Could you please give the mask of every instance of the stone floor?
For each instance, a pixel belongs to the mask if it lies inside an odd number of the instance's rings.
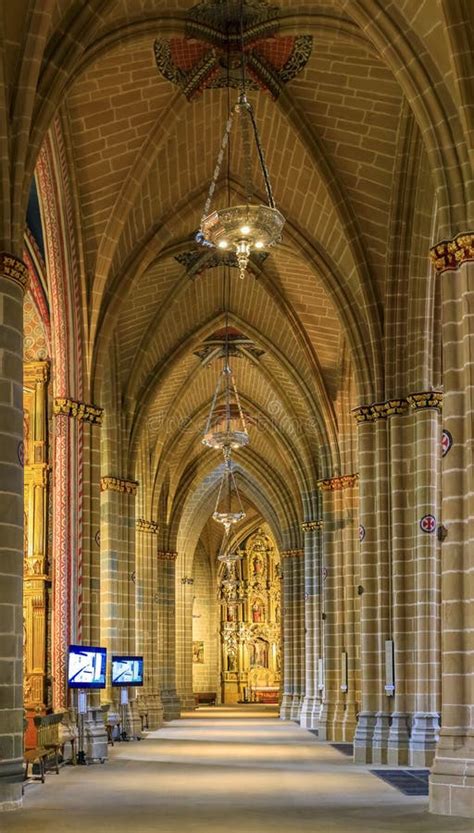
[[[114,745],[109,763],[83,768],[64,767],[59,776],[48,774],[46,784],[27,784],[23,810],[0,815],[0,833],[86,833],[258,833],[267,830],[273,833],[333,833],[338,830],[347,833],[411,833],[473,831],[472,821],[432,816],[427,813],[427,799],[404,796],[327,744],[318,741],[310,733],[291,722],[281,722],[269,707],[243,707],[239,709],[204,708],[149,735],[145,741]]]

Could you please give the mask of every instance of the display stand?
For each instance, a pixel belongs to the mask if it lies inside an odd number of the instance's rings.
[[[87,696],[87,691],[82,690],[78,690],[77,712],[78,722],[78,742],[77,765],[87,765],[84,747],[84,717],[87,713],[88,709]]]
[[[127,707],[129,703],[128,688],[124,687],[120,687],[120,705],[121,723],[122,729],[120,737],[122,741],[129,741],[130,739],[126,731],[126,723]]]

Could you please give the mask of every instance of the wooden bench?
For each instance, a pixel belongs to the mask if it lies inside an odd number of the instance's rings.
[[[59,735],[59,726],[64,717],[64,713],[55,713],[46,715],[36,715],[34,718],[34,723],[37,729],[37,747],[46,750],[46,756],[44,760],[44,765],[46,765],[46,761],[48,757],[54,757],[54,766],[56,774],[59,774],[59,755],[63,745]]]
[[[24,781],[28,780],[28,772],[30,764],[38,763],[39,767],[39,775],[31,775],[29,780],[40,780],[43,784],[45,780],[45,762],[49,752],[44,747],[37,747],[35,748],[25,750],[24,755],[25,766]]]
[[[216,703],[217,696],[216,692],[199,692],[195,694],[195,696],[197,705],[203,704],[210,705],[215,705]]]

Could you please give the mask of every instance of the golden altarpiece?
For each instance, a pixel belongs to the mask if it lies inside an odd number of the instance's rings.
[[[49,470],[48,451],[48,397],[49,363],[44,360],[24,364],[24,442],[18,453],[24,465],[24,488],[25,500],[24,533],[24,705],[27,717],[45,712],[47,703],[47,635],[48,597],[50,582],[47,553],[48,535]]]
[[[279,556],[269,537],[260,529],[247,540],[240,559],[231,563],[223,563],[219,572],[219,597],[221,612],[221,672],[222,702],[229,704],[240,702],[266,702],[277,703],[279,699],[281,674],[281,601]]]

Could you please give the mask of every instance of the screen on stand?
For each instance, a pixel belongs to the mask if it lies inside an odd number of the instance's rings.
[[[106,682],[106,648],[72,645],[69,647],[68,664],[68,684],[70,688],[87,689],[96,689],[105,688]]]
[[[139,656],[112,656],[112,686],[143,686],[143,657]]]

